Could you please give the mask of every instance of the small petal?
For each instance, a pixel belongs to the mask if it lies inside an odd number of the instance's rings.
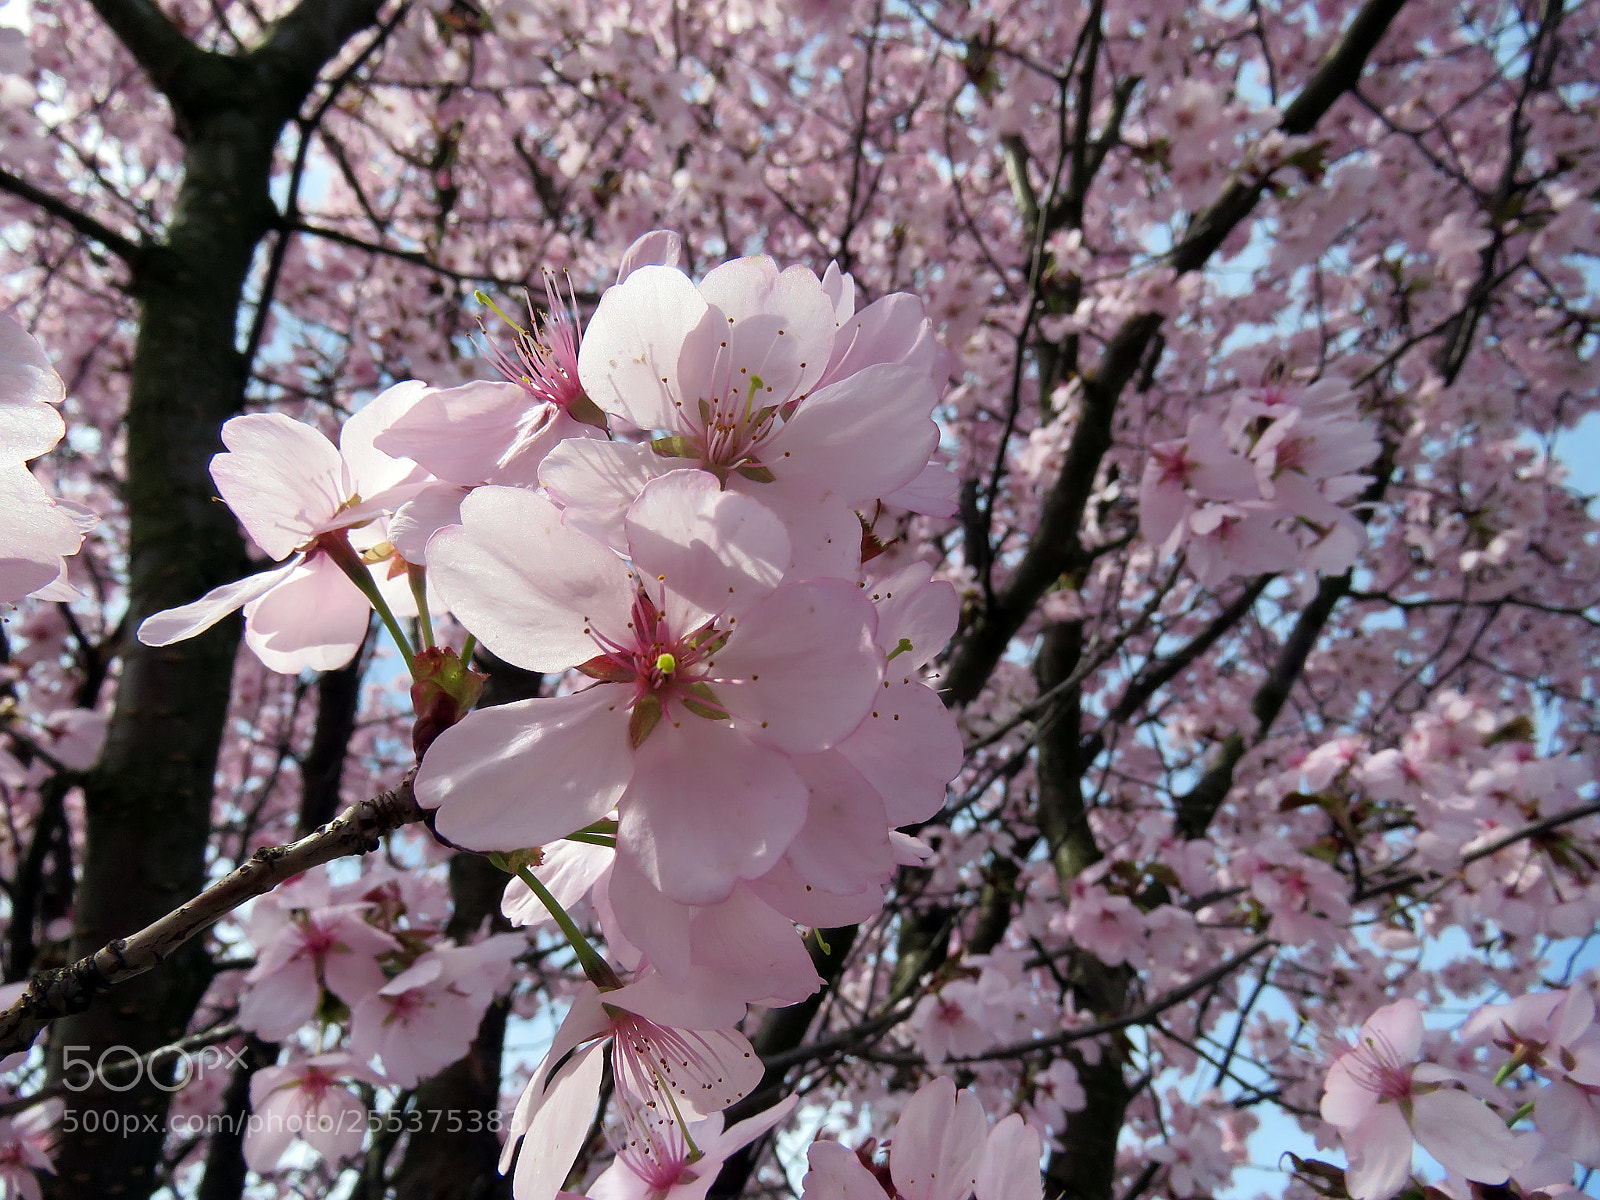
[[[902,1200],[964,1200],[974,1189],[988,1133],[987,1123],[980,1103],[970,1089],[957,1092],[950,1078],[940,1075],[921,1088],[907,1103],[895,1131],[890,1157],[891,1175]]]
[[[693,629],[715,614],[742,614],[776,588],[790,562],[789,541],[781,522],[766,507],[745,496],[722,490],[713,474],[695,470],[675,470],[650,483],[629,510],[625,522],[630,555],[647,584],[653,579],[664,579],[667,589],[664,611],[673,629]]]
[[[220,493],[253,540],[271,558],[281,560],[306,544],[350,496],[347,473],[338,449],[318,430],[280,413],[255,413],[232,418],[223,425],[221,435],[228,452],[214,456],[209,470]]]
[[[246,604],[260,597],[285,580],[300,566],[301,560],[297,558],[277,568],[218,587],[194,602],[154,614],[140,624],[137,636],[141,643],[150,646],[164,646],[195,636]]]
[[[813,753],[833,746],[852,732],[866,716],[880,686],[879,659],[873,640],[877,620],[869,599],[845,580],[825,579],[785,585],[765,598],[738,621],[736,634],[714,660],[715,675],[727,681],[712,684],[741,731],[752,740],[795,754]]]
[[[369,600],[330,558],[320,554],[298,564],[288,576],[267,593],[245,605],[246,642],[266,666],[277,673],[294,675],[305,669],[324,671],[338,669],[352,660],[366,637],[371,611]]]
[[[723,723],[687,716],[680,725],[663,720],[635,754],[635,767],[625,803],[619,807],[618,851],[632,856],[650,881],[670,897],[684,904],[712,904],[727,897],[738,880],[759,877],[785,850],[805,819],[807,787],[785,755],[750,743]]]
[[[516,1200],[556,1200],[593,1121],[604,1063],[599,1043],[580,1049],[563,1065],[547,1087],[540,1091],[532,1080],[518,1106],[500,1168],[504,1171],[519,1135],[521,1139],[521,1153],[517,1156],[513,1187]]]
[[[1461,1091],[1446,1089],[1418,1095],[1412,1102],[1411,1126],[1418,1144],[1444,1166],[1480,1183],[1502,1184],[1522,1161],[1514,1136],[1499,1116],[1481,1101]]]
[[[641,266],[603,294],[579,349],[579,375],[585,390],[601,409],[620,414],[637,427],[648,430],[669,428],[674,418],[674,398],[664,380],[676,378],[678,358],[686,340],[710,310],[697,288],[681,271],[663,266]]]
[[[655,265],[675,268],[678,264],[682,246],[682,238],[677,232],[669,230],[653,230],[642,235],[634,241],[622,256],[616,282],[620,284],[641,267]]]
[[[978,1173],[975,1190],[977,1200],[1042,1200],[1043,1192],[1040,1165],[1043,1147],[1038,1131],[1026,1124],[1020,1114],[1012,1113],[990,1129]]]

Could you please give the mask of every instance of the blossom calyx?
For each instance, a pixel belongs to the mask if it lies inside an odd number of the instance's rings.
[[[448,647],[435,646],[422,649],[414,657],[414,675],[410,693],[416,715],[413,727],[413,745],[419,759],[438,735],[459,721],[477,702],[488,677],[462,661],[455,650]]]

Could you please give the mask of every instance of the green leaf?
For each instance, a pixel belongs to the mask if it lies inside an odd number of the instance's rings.
[[[660,700],[653,694],[646,694],[637,701],[630,715],[629,732],[631,746],[637,749],[649,735],[659,722],[663,714],[663,710]]]
[[[698,456],[698,452],[687,438],[677,435],[654,438],[650,444],[653,451],[658,455],[664,457],[693,458]]]

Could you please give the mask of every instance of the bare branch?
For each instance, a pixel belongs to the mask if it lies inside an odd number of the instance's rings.
[[[1082,558],[1079,528],[1103,457],[1112,445],[1113,418],[1121,392],[1137,373],[1163,323],[1160,314],[1140,313],[1130,316],[1110,339],[1095,371],[1085,377],[1083,410],[1056,482],[1045,497],[1036,534],[1006,588],[964,636],[950,662],[946,677],[952,703],[967,704],[978,695],[1007,647],[1046,590]],[[1306,134],[1344,92],[1355,85],[1368,58],[1406,0],[1368,0],[1334,49],[1324,59],[1285,114],[1279,128],[1289,134]],[[1269,180],[1265,176],[1235,180],[1209,208],[1199,215],[1167,261],[1180,275],[1199,269],[1252,211]]]
[[[156,89],[181,107],[175,94],[182,78],[199,61],[214,57],[193,44],[161,10],[154,0],[90,0],[94,8],[143,70]]]
[[[415,798],[409,774],[398,786],[352,806],[331,823],[292,844],[258,849],[247,862],[182,906],[129,937],[115,939],[100,950],[68,966],[35,974],[22,998],[0,1014],[0,1055],[26,1049],[38,1032],[58,1017],[85,1009],[94,997],[159,965],[177,949],[249,899],[264,894],[283,881],[312,868],[344,856],[367,853],[378,847],[382,836],[425,817]]]
[[[68,225],[82,235],[98,243],[132,266],[136,266],[144,253],[138,244],[53,195],[0,167],[0,189],[10,193],[35,205],[48,214]]]

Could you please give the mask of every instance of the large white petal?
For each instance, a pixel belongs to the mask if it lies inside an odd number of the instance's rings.
[[[577,695],[534,699],[475,711],[439,736],[426,753],[414,784],[420,805],[437,809],[437,830],[452,841],[477,850],[510,850],[532,847],[560,838],[605,816],[616,805],[635,766],[628,742],[627,691],[618,685],[602,684]]]
[[[877,621],[870,601],[856,586],[843,580],[825,579],[783,585],[739,619],[725,648],[714,658],[712,676],[730,681],[712,686],[742,732],[753,740],[797,755],[830,748],[851,733],[867,714],[880,686],[880,657],[873,641]]]
[[[628,541],[635,568],[648,580],[665,579],[668,626],[680,635],[715,614],[742,614],[776,587],[790,564],[789,540],[781,522],[767,508],[746,496],[722,490],[713,474],[695,470],[676,470],[648,484],[625,518]]]
[[[319,555],[298,565],[280,584],[245,606],[246,642],[268,668],[278,673],[294,675],[307,668],[322,671],[338,669],[352,660],[366,637],[371,611],[369,600],[327,556]]]
[[[340,453],[320,431],[280,413],[255,413],[232,418],[222,426],[221,437],[228,451],[213,458],[210,470],[217,489],[256,544],[272,559],[283,559],[306,543],[349,499],[349,483]]]
[[[500,658],[526,669],[545,672],[559,671],[594,657],[600,648],[588,634],[591,627],[616,638],[625,633],[633,595],[628,569],[608,547],[563,526],[560,513],[549,501],[518,488],[488,487],[476,489],[461,503],[461,525],[440,529],[427,546],[430,579],[459,621]]]
[[[974,1189],[988,1131],[981,1104],[970,1090],[957,1091],[949,1078],[941,1075],[923,1086],[906,1104],[894,1133],[890,1157],[891,1174],[902,1200],[964,1200]]]
[[[642,429],[669,428],[675,420],[677,363],[685,341],[709,312],[706,302],[686,275],[671,267],[646,265],[633,270],[624,281],[605,291],[585,332],[579,351],[579,376],[585,390],[601,409],[619,414]]]
[[[1447,1089],[1417,1095],[1412,1102],[1411,1127],[1418,1144],[1444,1166],[1480,1183],[1502,1184],[1523,1161],[1514,1136],[1497,1114],[1481,1101],[1465,1092]]]
[[[960,734],[954,717],[931,689],[919,683],[894,682],[876,692],[866,719],[836,748],[869,780],[882,797],[890,825],[897,827],[927,820],[944,805],[947,783],[957,775],[964,759]]]
[[[553,449],[540,465],[539,480],[551,497],[562,506],[565,526],[599,540],[620,553],[628,551],[623,517],[650,481],[672,470],[675,460],[660,457],[646,444],[568,438]]]
[[[462,485],[475,485],[487,481],[503,455],[517,439],[519,422],[536,402],[517,384],[495,380],[475,380],[449,389],[429,389],[372,440],[372,447],[382,454],[410,459],[443,480]]]
[[[762,460],[778,478],[803,482],[820,493],[831,489],[846,501],[859,506],[909,484],[922,473],[938,444],[938,430],[930,416],[938,397],[927,376],[902,366],[876,365],[820,389],[800,403],[792,418],[763,445]]]
[[[755,878],[769,868],[785,850],[805,820],[807,788],[786,755],[753,744],[723,723],[685,715],[680,726],[664,718],[634,754],[636,767],[624,803],[619,806],[618,854],[631,855],[650,882],[671,898],[686,904],[710,904],[727,898],[738,880]]]
[[[395,507],[398,501],[391,502],[387,499],[399,488],[419,486],[428,474],[409,458],[395,456],[376,449],[375,440],[410,412],[432,389],[419,380],[409,380],[391,386],[354,413],[344,424],[339,438],[339,450],[348,469],[351,488],[366,503]]]
[[[557,1073],[548,1087],[534,1097],[526,1112],[520,1153],[517,1158],[513,1187],[516,1200],[555,1200],[571,1170],[594,1117],[604,1062],[598,1043],[578,1051]],[[524,1116],[521,1103],[517,1116]],[[508,1140],[507,1154],[514,1143]]]
[[[678,363],[686,403],[733,391],[740,402],[754,396],[754,408],[783,403],[809,390],[821,378],[831,353],[835,329],[835,309],[813,271],[797,265],[780,272],[771,257],[753,256],[727,262],[710,271],[699,286],[700,295],[721,316],[716,338],[690,338]]]

